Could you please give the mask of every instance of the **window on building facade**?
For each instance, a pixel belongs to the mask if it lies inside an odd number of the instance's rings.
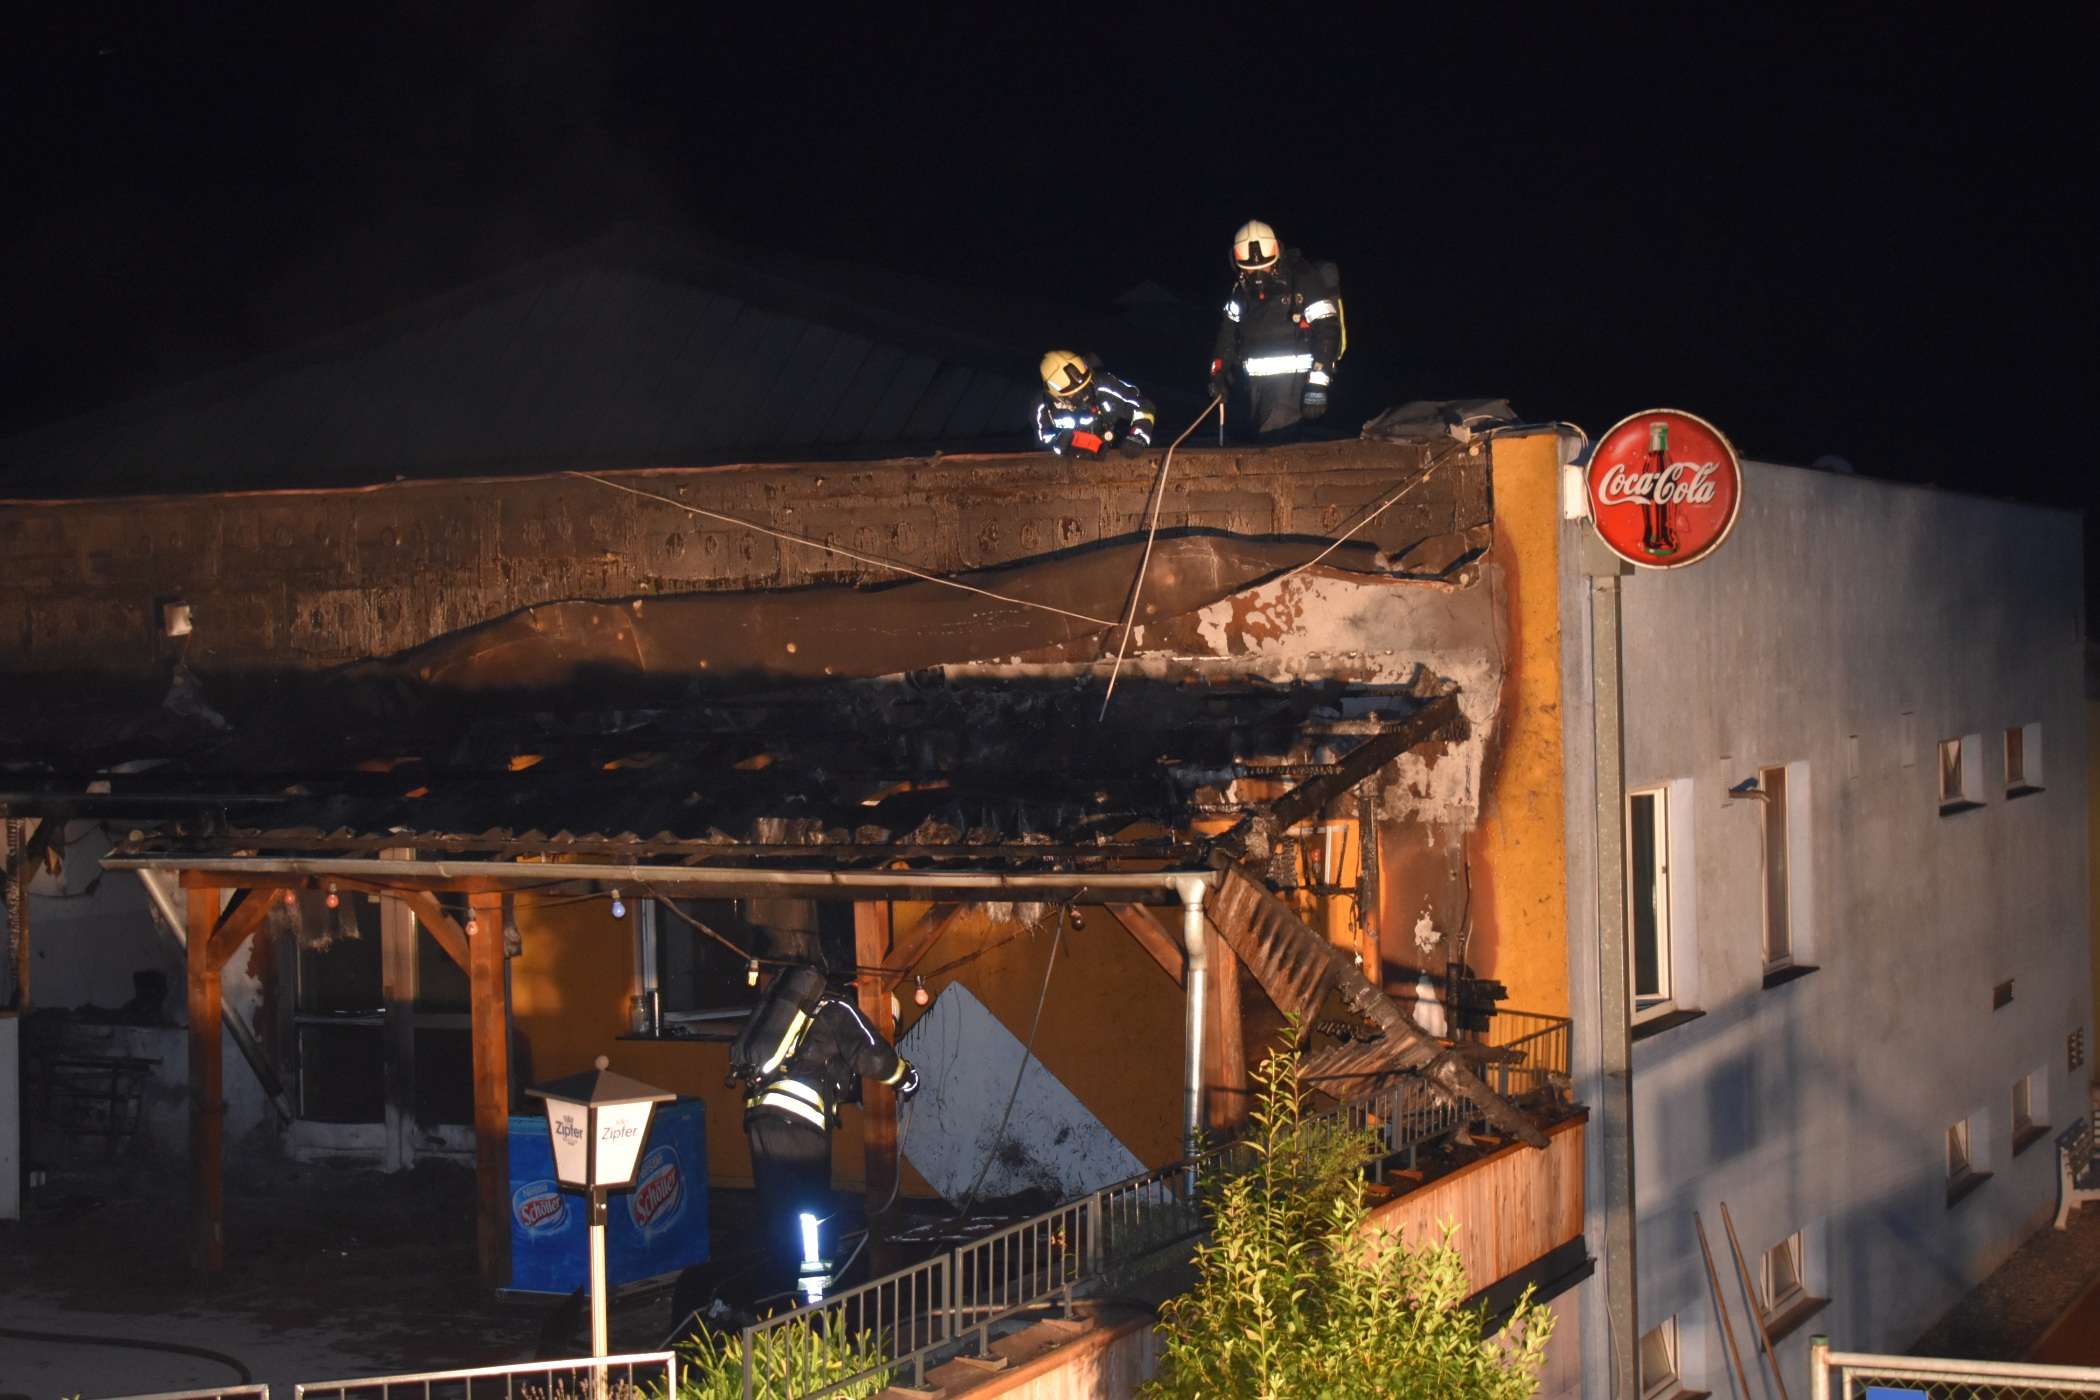
[[[1952,1206],[1989,1178],[1989,1116],[1987,1111],[1976,1111],[1950,1125],[1946,1137],[1947,1203]]]
[[[2041,728],[2038,722],[2008,728],[2005,732],[2005,784],[2008,797],[2022,796],[2042,790],[2043,776],[2041,758]]]
[[[1762,1262],[1760,1304],[1762,1313],[1768,1321],[1779,1316],[1807,1298],[1802,1265],[1802,1234],[1797,1232],[1765,1252]]]
[[[1981,805],[1980,736],[1972,735],[1944,739],[1939,743],[1938,788],[1939,811],[1943,815],[1968,810]]]
[[[2012,1087],[2011,1119],[2012,1131],[2012,1152],[2016,1155],[2047,1135],[2046,1080],[2042,1070],[2035,1070],[2021,1076]]]
[[[1679,1372],[1677,1322],[1673,1316],[1641,1336],[1639,1347],[1639,1383],[1641,1400],[1664,1400],[1684,1394],[1684,1388]]]
[[[1636,1019],[1667,1009],[1673,997],[1670,940],[1670,867],[1667,790],[1658,787],[1628,794],[1628,909],[1633,1010]]]
[[[747,952],[765,960],[809,960],[834,968],[852,966],[855,957],[851,904],[805,904],[794,901],[679,900],[658,902],[653,914],[654,959],[643,956],[643,994],[655,993],[651,1010],[659,1035],[729,1039],[762,993],[750,984]]]
[[[1947,1128],[1946,1147],[1947,1177],[1950,1183],[1960,1180],[1973,1170],[1970,1149],[1970,1134],[1968,1122],[1964,1119],[1956,1122]]]
[[[1766,796],[1761,808],[1764,882],[1764,957],[1767,968],[1787,965],[1793,958],[1793,944],[1790,899],[1788,773],[1784,766],[1761,768],[1758,787]]]

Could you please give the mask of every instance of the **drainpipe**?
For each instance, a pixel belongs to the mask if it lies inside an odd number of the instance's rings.
[[[1192,1161],[1200,1149],[1203,1125],[1205,1016],[1209,960],[1203,909],[1207,880],[1195,876],[1172,881],[1183,902],[1183,938],[1186,954],[1186,1007],[1184,1115],[1184,1146],[1186,1159]]]
[[[289,1126],[295,1116],[289,1096],[268,1062],[258,1038],[242,1011],[229,1004],[222,1007],[222,1024],[268,1096],[281,1125]],[[158,913],[186,960],[186,921],[174,903],[174,874],[163,870],[135,869],[153,909]]]

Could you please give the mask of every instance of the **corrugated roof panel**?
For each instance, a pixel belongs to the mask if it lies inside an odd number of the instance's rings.
[[[668,356],[651,382],[642,387],[644,396],[628,419],[629,432],[635,432],[636,459],[665,465],[689,457],[703,440],[700,434],[703,416],[698,406],[710,365],[732,337],[732,327],[743,306],[731,298],[710,292],[702,294],[689,310],[690,326],[680,346]]]
[[[791,424],[806,424],[813,413],[819,413],[836,397],[837,385],[825,381],[824,368],[844,338],[840,332],[821,324],[805,323],[807,328],[772,379],[751,417],[749,441],[760,443],[781,443],[798,440],[807,442],[812,434],[806,430],[799,440],[791,436]]]
[[[867,434],[885,391],[895,380],[904,355],[893,347],[862,342],[865,352],[842,381],[838,395],[824,420],[817,428],[817,440],[824,442],[851,442]]]
[[[973,371],[961,365],[942,365],[914,404],[902,430],[902,437],[915,441],[935,441],[944,434],[955,405],[961,400],[974,376]]]
[[[902,439],[916,406],[925,395],[940,370],[939,362],[925,355],[906,354],[901,359],[888,384],[882,387],[874,412],[862,429],[862,440],[878,443],[891,443]]]

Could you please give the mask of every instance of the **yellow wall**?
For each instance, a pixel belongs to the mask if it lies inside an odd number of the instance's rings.
[[[710,1179],[725,1186],[749,1186],[753,1175],[741,1127],[741,1094],[724,1085],[728,1048],[719,1042],[621,1040],[633,976],[633,919],[613,920],[603,898],[570,903],[520,896],[515,913],[524,951],[510,963],[514,1021],[529,1047],[530,1064],[519,1065],[521,1082],[536,1082],[587,1069],[601,1053],[621,1072],[706,1103]],[[1179,989],[1104,910],[1082,910],[1086,927],[1066,930],[1034,1049],[1038,1059],[1148,1166],[1179,1157],[1182,997]],[[919,964],[926,971],[989,946],[985,954],[926,984],[934,996],[951,983],[964,984],[1017,1039],[1026,1040],[1055,926],[990,947],[1014,929],[971,909],[955,920]],[[834,1185],[852,1190],[865,1182],[859,1110],[848,1107],[834,1139]],[[922,1013],[907,983],[900,991],[900,1038]],[[897,905],[898,936],[905,938],[928,906]],[[932,1195],[917,1173],[905,1171],[906,1194]]]
[[[1484,957],[1471,959],[1478,970],[1506,984],[1509,1008],[1565,1016],[1569,1010],[1566,916],[1559,604],[1559,462],[1557,433],[1493,438],[1493,559],[1500,566],[1508,631],[1499,731],[1490,741],[1483,817],[1472,839],[1472,884],[1476,938]]]

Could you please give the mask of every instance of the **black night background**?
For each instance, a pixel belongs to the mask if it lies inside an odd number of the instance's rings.
[[[539,5],[434,7],[30,6],[15,12],[5,50],[7,183],[0,428],[12,432],[291,345],[627,222],[1092,307],[1148,279],[1205,308],[1226,284],[1226,236],[1249,216],[1344,270],[1353,344],[1337,421],[1415,397],[1508,396],[1526,416],[1568,418],[1595,432],[1639,406],[1680,403],[1726,426],[1746,455],[1804,464],[1835,453],[1864,473],[2077,504],[2091,491],[2077,442],[2095,387],[2095,11],[1845,7],[1759,13],[1394,10],[1380,16],[1275,5],[1162,14],[1095,6],[1022,16],[899,5],[783,12],[757,7]],[[1187,353],[1193,389],[1208,348]]]

